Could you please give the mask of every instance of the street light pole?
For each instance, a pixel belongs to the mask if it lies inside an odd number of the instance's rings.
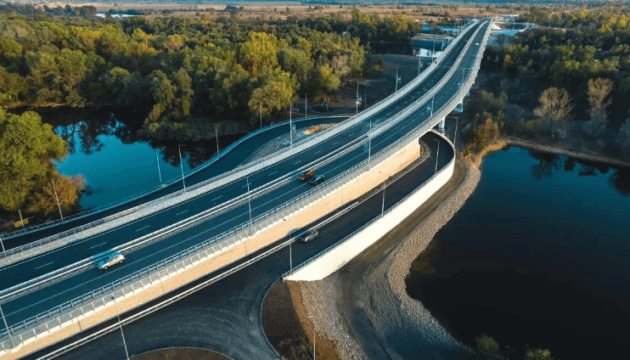
[[[220,153],[219,144],[218,132],[218,128],[215,124],[215,134],[217,149],[217,155],[221,154]],[[262,126],[262,121],[261,123],[261,128]]]
[[[305,97],[305,119],[307,118],[308,102],[308,95],[306,92]]]
[[[372,126],[372,122],[370,118],[370,124],[368,136],[368,170],[369,168],[369,167],[371,159],[371,138]]]
[[[124,334],[121,321],[119,315],[117,315],[119,327],[121,332],[121,334],[123,341],[125,351],[127,360],[130,360],[128,351]]]
[[[248,200],[249,214],[250,236],[254,235],[253,234],[252,229],[252,219],[251,200],[250,188],[249,179],[249,175],[247,178],[247,184]]]
[[[5,326],[7,330],[7,334],[10,340],[10,342],[13,349],[15,347],[15,343],[14,345],[11,334],[11,331],[6,320],[4,313],[1,306],[0,307],[0,313],[4,322]]]
[[[434,139],[437,143],[438,144],[437,149],[436,156],[435,173],[437,173],[438,164],[439,152],[439,140],[435,139]]]
[[[398,67],[396,72],[395,87],[395,92],[397,92],[398,84],[398,75],[399,71]]]
[[[457,117],[456,122],[455,132],[454,137],[454,146],[457,152],[456,144],[457,134],[458,123],[459,117]]]
[[[2,248],[3,253],[4,253],[6,252],[5,248],[3,244],[2,238],[0,235],[0,245]]]
[[[160,168],[158,152],[156,149],[156,158],[158,170],[160,184],[162,184],[161,170]]]
[[[290,147],[292,150],[292,129],[293,131],[292,126],[292,109],[290,105],[290,130],[289,128],[290,132]]]
[[[356,95],[356,99],[355,104],[356,110],[355,114],[358,114],[358,109],[359,103],[358,99],[359,93],[359,82],[357,81]]]
[[[291,275],[293,275],[292,258],[292,243],[289,244],[290,258],[290,271]]]
[[[261,130],[262,128],[262,107],[260,103],[259,105],[259,109],[260,125]]]
[[[184,177],[183,164],[181,153],[181,146],[186,146],[184,145],[178,144],[178,149],[180,160],[180,165],[182,176],[183,187],[183,191],[186,192],[185,179]]]
[[[51,179],[51,180],[53,187],[57,204],[58,205],[58,209],[60,214],[61,220],[64,221],[64,220],[58,197],[56,190],[56,188],[55,184],[54,179]]]

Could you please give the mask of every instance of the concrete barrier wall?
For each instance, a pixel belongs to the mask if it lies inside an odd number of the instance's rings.
[[[449,181],[453,174],[455,162],[451,161],[446,167],[419,188],[407,198],[385,215],[346,240],[320,256],[313,261],[285,278],[294,281],[315,281],[323,279],[341,268],[359,254],[380,239],[411,214],[444,185]]]

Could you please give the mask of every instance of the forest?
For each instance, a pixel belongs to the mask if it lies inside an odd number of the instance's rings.
[[[301,96],[310,95],[313,100],[325,99],[353,75],[363,72],[365,50],[357,38],[311,29],[299,24],[266,22],[261,21],[241,22],[233,18],[220,18],[215,21],[195,21],[179,18],[157,19],[149,23],[142,17],[133,17],[122,20],[55,17],[40,14],[32,18],[19,15],[0,15],[0,103],[6,107],[65,105],[75,107],[110,105],[146,108],[145,128],[154,137],[160,139],[186,139],[186,122],[192,120],[211,122],[230,117],[255,122],[260,115],[270,120]]]
[[[502,46],[488,46],[483,67],[493,77],[487,91],[481,91],[479,102],[469,111],[476,112],[478,141],[471,142],[471,149],[479,149],[486,138],[496,138],[500,132],[534,138],[547,137],[551,141],[577,141],[581,139],[592,144],[589,149],[615,157],[627,158],[630,153],[630,104],[627,100],[630,95],[630,27],[628,23],[629,7],[620,5],[616,7],[600,7],[594,10],[584,6],[575,11],[553,13],[534,7],[518,20],[537,23],[542,27],[516,34],[510,43]]]

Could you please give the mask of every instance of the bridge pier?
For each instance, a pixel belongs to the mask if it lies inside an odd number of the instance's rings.
[[[463,103],[463,98],[456,106],[454,110],[454,111],[459,113],[463,113],[463,108],[464,110]]]
[[[445,118],[443,118],[439,121],[438,125],[438,129],[441,134],[445,134]]]

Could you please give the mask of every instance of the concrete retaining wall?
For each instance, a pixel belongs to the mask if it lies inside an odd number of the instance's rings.
[[[295,281],[315,281],[323,279],[341,268],[359,254],[380,239],[411,214],[444,185],[448,182],[453,174],[455,162],[451,160],[449,164],[422,186],[416,189],[414,193],[394,208],[382,218],[374,222],[333,249],[325,253],[307,265],[296,271],[285,279]]]

